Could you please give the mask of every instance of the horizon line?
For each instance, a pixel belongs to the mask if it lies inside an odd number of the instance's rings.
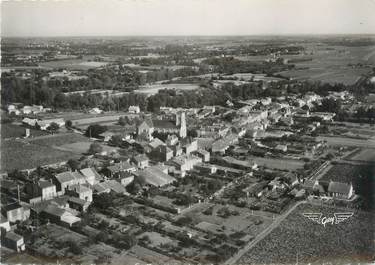
[[[156,35],[142,35],[144,34],[136,35],[131,35],[133,34],[125,35],[66,35],[20,35],[14,36],[10,35],[6,36],[1,36],[1,38],[82,38],[87,37],[85,38],[96,37],[277,37],[300,36],[362,36],[374,36],[375,38],[375,33],[278,33],[280,34],[274,33],[268,33],[270,34],[264,33],[266,34],[228,34],[218,35],[212,34],[214,35],[204,34],[186,34]]]

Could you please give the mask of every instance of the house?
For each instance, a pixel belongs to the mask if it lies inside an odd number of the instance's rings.
[[[180,144],[178,144],[174,145],[168,146],[172,151],[173,152],[173,156],[179,156],[183,154],[183,150]]]
[[[116,193],[123,194],[128,194],[124,186],[120,185],[120,183],[118,181],[114,180],[109,180],[103,183],[101,184],[103,184],[111,190],[109,191],[112,191]]]
[[[226,163],[235,168],[242,169],[247,169],[245,170],[251,169],[255,169],[257,168],[257,164],[254,162],[246,160],[239,160],[235,158],[228,156],[226,156],[222,158]]]
[[[83,168],[85,169],[81,169],[80,172],[84,177],[87,183],[91,185],[93,185],[103,180],[103,177],[93,168]]]
[[[23,124],[33,127],[36,125],[38,120],[36,119],[31,119],[26,117],[26,119],[25,117],[22,121]]]
[[[300,183],[300,180],[297,175],[290,172],[286,172],[286,173],[282,175],[282,178],[287,180],[291,187],[292,187]]]
[[[132,113],[136,114],[140,113],[140,107],[138,106],[129,106],[128,111],[130,113]]]
[[[302,187],[310,194],[317,193],[321,195],[325,194],[327,189],[326,188],[324,183],[317,180],[307,180],[303,183]]]
[[[134,173],[139,181],[145,185],[149,185],[157,187],[159,187],[167,185],[175,181],[175,178],[165,173],[160,169],[156,166],[152,167],[150,167],[143,170],[139,170]]]
[[[165,143],[161,140],[158,138],[154,138],[148,145],[152,150],[160,146],[165,145]]]
[[[336,114],[335,113],[323,112],[315,112],[311,113],[312,118],[313,117],[317,117],[323,120],[324,121],[333,121],[333,117],[334,118]]]
[[[278,190],[279,191],[285,190],[287,187],[287,185],[278,177],[276,177],[276,178],[268,183],[268,185],[272,191]]]
[[[1,217],[0,222],[0,229],[2,229],[6,231],[7,232],[11,230],[10,224],[8,220],[5,216],[1,214],[0,219]]]
[[[47,130],[49,126],[53,123],[57,124],[60,128],[61,127],[65,125],[65,123],[64,119],[60,118],[56,118],[58,119],[51,119],[39,120],[37,121],[37,125],[39,126],[41,130]]]
[[[40,197],[41,200],[49,200],[57,196],[56,186],[50,181],[42,180],[37,181],[39,182],[34,183],[30,183],[26,185],[26,191],[28,195],[32,198]]]
[[[209,162],[210,160],[210,153],[208,151],[201,149],[197,149],[199,150],[196,150],[193,154],[201,158],[203,162]]]
[[[11,104],[12,105],[8,105],[7,110],[9,114],[13,114],[12,113],[16,115],[20,115],[21,113],[21,112],[15,105]]]
[[[43,112],[43,106],[39,105],[35,105],[31,106],[25,105],[27,106],[24,106],[21,110],[23,114],[37,114]]]
[[[88,208],[90,204],[91,203],[87,201],[79,198],[77,197],[71,197],[68,199],[69,207],[69,208],[77,210],[81,212],[85,212]]]
[[[175,157],[166,164],[173,166],[175,168],[174,173],[180,175],[181,177],[185,176],[186,172],[187,171],[191,170],[197,164],[202,162],[202,159],[199,157],[192,155],[180,155],[182,156]]]
[[[121,185],[125,187],[129,185],[129,184],[133,182],[134,178],[134,176],[127,172],[121,172],[118,177],[119,178],[117,178]]]
[[[47,219],[51,222],[67,227],[71,227],[75,224],[79,223],[82,220],[64,209],[62,209],[55,205],[51,204],[49,204],[46,208],[41,211],[40,217]]]
[[[141,154],[136,156],[135,155],[132,159],[132,162],[134,162],[138,168],[142,168],[142,169],[146,167],[148,167],[149,163],[149,159],[145,154]]]
[[[190,141],[189,141],[184,144],[183,145],[183,151],[184,151],[186,155],[188,155],[193,152],[197,150],[198,150],[198,141],[196,140],[192,140]]]
[[[77,184],[78,185],[75,185],[69,186],[67,191],[65,193],[71,196],[77,197],[88,202],[92,202],[92,190],[86,186]]]
[[[1,192],[7,193],[13,195],[17,194],[19,186],[16,182],[12,180],[2,179],[0,182],[0,186]]]
[[[103,139],[104,142],[109,142],[115,134],[115,133],[109,131],[105,131],[107,132],[104,132],[98,135]]]
[[[176,113],[175,118],[170,120],[171,119],[153,120],[152,122],[154,126],[155,131],[160,132],[158,133],[177,134],[180,138],[185,138],[187,136],[187,132],[186,121],[185,112],[180,112],[182,113]]]
[[[99,182],[101,183],[97,183],[93,185],[92,190],[93,188],[93,193],[96,194],[108,193],[112,190],[111,189],[107,184],[106,182]]]
[[[142,121],[137,125],[137,135],[139,136],[143,136],[147,139],[153,139],[153,137],[152,135],[154,131],[154,127],[153,123],[150,119],[146,119]]]
[[[132,172],[136,171],[136,166],[133,165],[126,161],[121,161],[121,162],[113,164],[113,165],[106,167],[108,168],[103,169],[103,173],[108,177],[114,177],[120,173],[121,172]]]
[[[14,223],[17,221],[23,221],[27,220],[30,216],[30,209],[25,206],[23,206],[16,202],[17,203],[12,203],[1,207],[1,211],[2,213],[7,219],[10,223]]]
[[[230,146],[228,142],[224,139],[220,139],[212,143],[212,145],[211,149],[212,153],[219,153],[224,154],[229,147]]]
[[[158,161],[163,162],[170,160],[172,158],[174,154],[173,150],[169,148],[170,147],[164,145],[160,145],[151,152],[150,155],[152,158]]]
[[[25,249],[25,245],[23,236],[17,234],[11,231],[9,231],[5,233],[1,233],[1,244],[5,246],[18,252],[24,251]]]
[[[78,172],[75,172],[67,171],[57,174],[53,179],[56,186],[57,190],[60,194],[64,194],[66,189],[70,186],[76,185],[79,184],[83,184],[86,182],[85,177]]]
[[[275,149],[283,152],[287,152],[287,145],[279,144],[277,145],[276,145]]]
[[[195,169],[199,170],[201,173],[208,174],[213,174],[217,172],[217,167],[215,165],[202,163],[199,163],[195,165],[194,168]]]
[[[177,144],[179,141],[178,137],[174,134],[169,134],[166,140],[166,144],[169,146],[173,146]]]
[[[103,110],[98,109],[100,108],[94,107],[96,108],[93,108],[90,110],[89,111],[90,114],[99,114],[103,113]]]
[[[338,182],[330,181],[328,187],[328,194],[332,197],[342,199],[350,199],[354,194],[354,190],[352,184],[342,183]]]
[[[243,188],[243,192],[245,192],[247,197],[256,197],[258,198],[262,196],[267,190],[267,181],[263,181],[261,182],[255,183],[244,189]]]

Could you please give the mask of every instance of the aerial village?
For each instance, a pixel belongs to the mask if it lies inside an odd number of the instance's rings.
[[[349,209],[368,209],[372,196],[365,192],[375,147],[373,94],[368,94],[360,104],[350,88],[328,90],[323,93],[298,90],[303,81],[262,76],[258,81],[256,74],[249,77],[208,73],[198,78],[212,87],[200,89],[225,89],[231,93],[219,104],[210,104],[186,108],[186,103],[152,102],[153,94],[147,95],[148,105],[138,98],[125,97],[126,107],[97,105],[80,111],[60,108],[46,104],[28,104],[11,102],[2,105],[2,160],[1,191],[1,243],[3,256],[12,260],[15,253],[37,262],[42,260],[86,264],[115,264],[120,260],[133,264],[227,264],[265,231],[275,226],[302,203],[323,207],[345,207]],[[249,83],[255,84],[261,91],[269,91],[276,86],[281,89],[300,92],[266,96],[236,97],[236,86],[243,86]],[[54,69],[42,78],[49,80],[78,81],[85,72],[74,74],[68,70],[56,73]],[[91,91],[90,96],[78,90],[64,96],[109,98],[124,92]],[[182,93],[198,93],[199,89],[191,90],[166,89],[155,93],[177,98]],[[287,64],[280,55],[272,54],[270,64]],[[362,79],[359,85],[375,86],[370,76]],[[133,69],[121,69],[114,63],[104,66],[132,73]],[[368,121],[357,113],[359,108],[369,115]],[[352,118],[343,121],[342,109]],[[36,73],[26,71],[23,78]],[[211,72],[218,70],[213,62]],[[204,93],[197,96],[204,98]]]

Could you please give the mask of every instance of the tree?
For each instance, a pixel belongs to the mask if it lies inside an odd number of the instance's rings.
[[[76,241],[70,240],[66,242],[66,244],[68,247],[69,251],[76,255],[82,254],[82,248]]]
[[[67,120],[65,123],[66,128],[71,128],[72,126],[72,121],[71,120]]]
[[[194,138],[198,137],[198,134],[196,130],[189,129],[187,132],[187,136],[190,137]]]
[[[90,125],[86,130],[85,134],[86,136],[92,138],[90,137],[98,138],[100,134],[101,134],[107,130],[107,128],[106,126],[102,126],[98,124],[93,124],[95,125]]]
[[[121,135],[113,135],[111,138],[110,143],[115,146],[121,146],[122,142],[122,138]]]
[[[48,126],[47,130],[52,131],[50,132],[55,133],[57,130],[58,132],[59,126],[57,123],[53,122]]]
[[[192,218],[188,216],[183,216],[185,217],[181,217],[175,221],[175,224],[179,226],[185,226],[191,223],[192,223],[193,219]]]
[[[93,154],[100,153],[103,151],[103,147],[98,143],[95,142],[91,144],[89,149],[88,152],[89,154]]]
[[[138,194],[142,189],[141,185],[136,181],[134,181],[131,183],[127,186],[126,185],[126,189],[129,193],[134,194]]]
[[[76,159],[70,159],[67,161],[67,165],[73,170],[78,170],[80,167],[80,162]]]

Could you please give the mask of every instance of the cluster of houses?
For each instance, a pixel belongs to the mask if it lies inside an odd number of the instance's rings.
[[[31,118],[25,117],[22,121],[23,124],[29,127],[41,129],[39,130],[47,130],[53,123],[58,125],[58,127],[61,127],[65,125],[65,120],[62,118],[45,119],[41,119]]]
[[[7,111],[9,114],[20,115],[38,114],[46,112],[50,112],[52,110],[49,108],[44,108],[43,106],[39,105],[34,105],[30,106],[28,105],[24,105],[20,103],[12,103],[14,104],[9,104],[7,107]]]

